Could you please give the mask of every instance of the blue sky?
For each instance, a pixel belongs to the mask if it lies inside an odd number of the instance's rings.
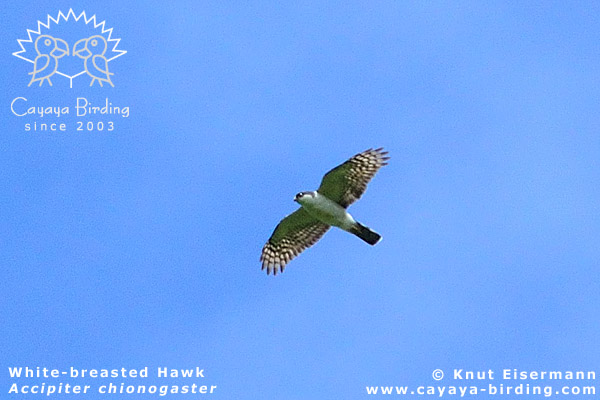
[[[366,385],[435,385],[430,371],[441,369],[585,370],[598,368],[600,293],[600,115],[600,23],[595,2],[347,2],[340,4],[317,2],[175,2],[163,5],[121,1],[42,1],[6,4],[2,27],[2,124],[0,168],[0,260],[4,272],[1,313],[2,391],[9,389],[8,366],[45,366],[49,368],[205,368],[203,383],[219,386],[212,399],[306,399],[367,398]],[[384,236],[374,248],[336,229],[291,263],[282,276],[268,277],[260,271],[259,252],[280,219],[297,208],[292,198],[298,191],[316,189],[324,172],[364,149],[383,146],[390,151],[391,161],[373,180],[363,198],[349,209],[355,217]],[[76,78],[71,90],[65,77],[53,77],[54,86],[28,87],[32,65],[11,55],[39,19],[71,9],[105,20],[127,54],[110,62],[115,87],[90,87],[86,75]],[[76,97],[130,107],[130,117],[102,116],[86,119],[73,115]],[[15,97],[26,97],[28,105],[70,105],[70,116],[16,117],[9,107]],[[25,132],[24,125],[35,121],[68,123],[68,132]],[[114,121],[115,131],[76,132],[79,121]],[[134,384],[169,384],[152,377]],[[110,398],[94,393],[88,399]]]

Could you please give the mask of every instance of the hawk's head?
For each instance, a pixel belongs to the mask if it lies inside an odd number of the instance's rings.
[[[306,192],[301,192],[295,195],[294,201],[300,203],[300,204],[308,198],[314,198],[316,194],[316,192],[312,191],[304,191]]]

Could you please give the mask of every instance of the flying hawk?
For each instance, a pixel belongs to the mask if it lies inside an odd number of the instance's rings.
[[[305,249],[316,243],[332,225],[338,227],[357,236],[372,246],[382,240],[380,235],[359,223],[346,211],[347,207],[355,201],[359,199],[366,189],[368,183],[382,166],[387,165],[388,153],[381,148],[377,149],[369,149],[352,157],[345,162],[325,174],[317,191],[306,191],[298,193],[293,200],[302,206],[280,222],[263,248],[260,259],[263,268],[269,275],[272,271],[275,276],[280,270],[282,273],[287,263]]]

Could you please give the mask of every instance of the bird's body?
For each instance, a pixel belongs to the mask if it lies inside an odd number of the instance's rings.
[[[37,55],[34,61],[34,70],[28,74],[33,76],[28,85],[29,86],[35,82],[38,82],[41,87],[46,80],[51,87],[52,83],[50,79],[57,71],[58,67],[58,59],[59,59],[69,53],[68,45],[64,40],[53,37],[49,35],[41,35],[36,39],[35,46]]]
[[[40,54],[35,58],[34,63],[34,70],[31,72],[32,78],[28,86],[37,81],[39,81],[39,86],[42,86],[43,82],[46,81],[52,86],[50,78],[56,72],[58,65],[58,61],[54,58],[46,54]]]
[[[95,80],[97,80],[101,87],[103,81],[108,83],[112,86],[114,86],[110,78],[111,73],[108,70],[108,65],[106,57],[103,55],[96,54],[94,56],[86,58],[84,62],[85,67],[89,74],[93,79],[89,86],[92,86]]]
[[[342,206],[323,195],[319,194],[316,190],[312,192],[303,192],[298,194],[295,199],[311,216],[327,225],[338,227],[349,232],[356,223],[354,219]]]
[[[102,88],[104,81],[114,87],[110,77],[113,73],[109,72],[108,65],[108,61],[105,56],[107,45],[106,39],[100,35],[95,35],[88,38],[82,39],[75,43],[73,50],[73,55],[84,59],[84,67],[86,72],[92,79],[89,86],[91,86],[97,81]]]
[[[301,208],[284,218],[279,224],[263,248],[261,256],[262,268],[267,270],[268,274],[283,271],[287,263],[305,249],[317,242],[332,225],[353,234],[372,245],[376,244],[381,240],[381,236],[359,223],[345,209],[363,194],[368,183],[380,167],[386,165],[389,158],[382,149],[374,149],[370,149],[356,155],[337,167],[328,172],[324,177],[318,190],[301,192],[296,195],[294,200],[300,204]]]

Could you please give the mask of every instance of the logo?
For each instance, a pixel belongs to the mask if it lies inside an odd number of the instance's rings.
[[[53,80],[65,78],[69,79],[69,87],[72,88],[75,78],[82,82],[87,78],[90,86],[101,86],[107,85],[114,87],[112,67],[112,61],[128,52],[118,49],[118,45],[121,39],[112,37],[113,28],[106,28],[106,21],[97,22],[96,15],[88,18],[84,10],[78,16],[70,8],[66,15],[60,10],[55,18],[48,14],[45,23],[37,20],[37,30],[27,29],[28,39],[18,39],[21,50],[11,54],[32,64],[29,74],[30,78],[27,86],[53,86]]]
[[[113,62],[127,52],[118,48],[121,39],[113,37],[113,28],[108,28],[105,21],[98,22],[96,15],[88,17],[85,11],[77,14],[70,8],[66,14],[60,11],[54,16],[48,14],[45,20],[38,20],[36,29],[27,29],[27,39],[17,39],[20,49],[12,54],[16,57],[29,63],[29,70],[23,71],[23,82],[29,87],[55,87],[59,88],[88,87],[90,92],[84,98],[81,94],[70,99],[60,91],[54,91],[55,97],[39,91],[29,92],[27,96],[15,94],[10,106],[10,112],[17,118],[21,118],[24,132],[52,132],[95,133],[115,131],[130,115],[130,106],[107,96],[100,88],[114,87],[118,79],[116,73],[119,64]]]

